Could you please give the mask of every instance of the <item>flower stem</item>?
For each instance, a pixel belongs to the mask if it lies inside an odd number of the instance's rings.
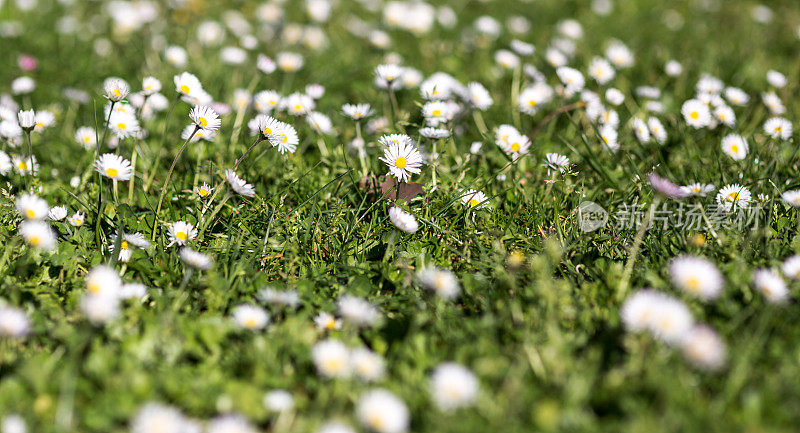
[[[151,240],[154,241],[157,233],[157,223],[166,191],[177,161],[185,149],[191,139],[200,128],[199,126],[195,126],[194,130],[180,148],[173,160],[162,188],[156,211],[154,221]]]
[[[97,247],[100,248],[100,226],[103,212],[102,211],[102,201],[103,179],[102,174],[98,172],[98,189],[97,212],[95,224],[95,238]],[[99,157],[101,153],[101,148],[106,138],[109,127],[110,118],[114,108],[116,101],[111,101],[111,103],[108,116],[107,116],[102,137],[97,143],[97,156]]]

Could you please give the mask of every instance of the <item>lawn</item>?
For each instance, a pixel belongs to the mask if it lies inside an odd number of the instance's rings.
[[[800,236],[800,157],[793,131],[800,77],[800,5],[793,1],[651,0],[388,0],[174,0],[166,1],[0,0],[0,417],[0,433],[99,432],[167,433],[346,432],[790,432],[800,425]]]

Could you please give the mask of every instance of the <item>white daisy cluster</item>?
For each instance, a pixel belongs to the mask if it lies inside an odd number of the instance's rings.
[[[621,320],[627,329],[632,332],[648,331],[657,338],[672,346],[680,348],[689,361],[704,369],[715,370],[722,368],[726,360],[726,347],[717,333],[706,326],[696,324],[687,306],[677,298],[651,289],[642,289],[629,296],[620,309]]]

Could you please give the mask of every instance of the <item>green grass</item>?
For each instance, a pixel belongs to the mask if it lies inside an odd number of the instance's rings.
[[[372,71],[387,54],[345,30],[350,13],[384,30],[381,18],[352,2],[340,0],[324,30],[330,45],[318,51],[279,40],[261,41],[244,66],[222,65],[216,48],[201,47],[195,37],[197,24],[233,8],[255,24],[254,1],[207,1],[195,12],[161,10],[156,21],[129,35],[114,34],[99,2],[78,2],[69,8],[41,0],[40,9],[23,14],[10,1],[0,7],[0,20],[18,20],[23,33],[0,41],[0,93],[9,93],[20,53],[34,54],[39,60],[34,94],[16,100],[22,107],[56,112],[56,125],[32,137],[43,199],[87,214],[86,225],[72,232],[58,222],[59,248],[50,254],[29,248],[16,233],[20,222],[13,200],[25,190],[25,179],[13,173],[0,178],[0,299],[27,312],[33,327],[27,339],[0,339],[0,414],[21,413],[31,431],[124,432],[143,403],[160,400],[204,421],[229,410],[243,414],[263,431],[286,427],[262,406],[264,392],[278,387],[291,391],[297,403],[287,431],[312,432],[325,420],[337,418],[358,426],[353,409],[361,393],[373,387],[386,387],[407,403],[413,432],[647,431],[793,431],[800,422],[800,312],[796,304],[770,306],[751,285],[752,269],[778,264],[799,251],[798,210],[782,203],[780,193],[800,185],[795,143],[767,141],[761,127],[769,114],[759,100],[769,68],[785,72],[790,84],[780,92],[791,121],[797,111],[799,5],[787,0],[770,2],[776,19],[766,26],[752,21],[750,1],[723,2],[717,11],[703,9],[698,1],[619,1],[611,17],[597,17],[583,1],[448,1],[459,17],[455,29],[436,28],[421,37],[388,28],[395,52],[426,76],[443,70],[463,82],[480,81],[496,102],[483,116],[489,129],[515,121],[511,104],[513,72],[497,73],[491,57],[515,37],[506,31],[495,41],[472,38],[471,25],[479,15],[527,17],[533,30],[518,37],[538,47],[531,60],[555,85],[557,78],[543,57],[560,19],[575,17],[586,31],[571,64],[582,71],[612,37],[627,43],[636,55],[635,67],[619,72],[612,84],[627,95],[620,112],[620,152],[605,151],[582,110],[569,111],[546,124],[534,139],[530,155],[512,166],[491,137],[482,137],[470,115],[456,122],[460,133],[437,144],[437,186],[433,187],[431,166],[412,179],[425,185],[425,195],[406,204],[422,226],[414,236],[401,233],[388,221],[386,204],[361,186],[361,161],[343,145],[355,137],[354,123],[339,113],[342,103],[368,102],[386,117],[390,106],[386,94],[373,86]],[[159,219],[154,213],[169,164],[180,145],[190,106],[179,102],[163,138],[166,111],[145,122],[148,138],[122,141],[118,153],[130,159],[135,147],[138,153],[134,186],[120,182],[116,207],[108,180],[104,182],[104,215],[97,247],[94,229],[99,184],[91,165],[97,154],[77,146],[72,136],[79,126],[102,127],[102,80],[113,75],[126,79],[136,91],[144,75],[159,77],[169,100],[175,96],[172,76],[186,70],[195,73],[215,99],[230,104],[234,88],[247,87],[256,75],[255,52],[274,56],[283,49],[303,53],[307,65],[297,73],[260,76],[255,90],[301,91],[311,82],[327,87],[317,109],[331,117],[338,134],[321,138],[300,118],[277,116],[295,126],[302,140],[295,155],[284,157],[264,143],[248,156],[237,172],[256,187],[256,198],[230,195],[226,185],[208,209],[191,191],[202,181],[215,185],[252,142],[246,131],[247,113],[240,129],[235,129],[235,113],[225,116],[215,143],[191,144],[179,160]],[[696,320],[717,329],[728,348],[729,364],[716,374],[696,369],[675,350],[645,334],[627,334],[619,319],[619,283],[637,231],[607,227],[588,235],[580,232],[575,209],[588,199],[615,213],[624,203],[651,203],[654,196],[644,176],[653,170],[677,183],[740,183],[771,198],[756,230],[647,230],[631,276],[630,288],[652,287],[685,299]],[[325,336],[312,322],[319,311],[333,312],[342,293],[365,297],[382,310],[382,324],[361,330],[349,327],[328,333],[353,347],[365,345],[384,357],[388,373],[376,384],[319,378],[310,359],[311,346]],[[135,251],[130,262],[116,264],[125,281],[145,283],[149,290],[145,302],[126,301],[119,317],[100,327],[89,325],[79,306],[88,269],[113,259],[106,245],[121,219],[126,233],[141,232],[149,239],[154,223],[160,232],[150,249]],[[737,109],[737,132],[750,140],[751,154],[739,164],[718,151],[725,129],[695,131],[686,126],[679,109],[704,71],[749,92],[751,103]],[[708,304],[686,296],[670,283],[666,265],[672,257],[686,253],[703,255],[716,262],[727,280],[722,298]],[[447,360],[466,365],[478,376],[481,391],[475,406],[448,413],[437,410],[428,391],[431,370]],[[666,144],[639,145],[625,122],[642,109],[632,90],[639,85],[659,86],[666,112],[659,116],[670,134]],[[299,291],[298,309],[268,307],[273,321],[263,332],[244,332],[229,321],[230,309],[242,303],[262,304],[256,293],[268,286]],[[211,271],[194,273],[183,288],[184,267],[166,236],[166,223],[182,219],[203,228],[192,246],[216,259]],[[441,301],[415,283],[414,272],[427,264],[453,270],[464,290],[457,301]],[[416,138],[423,98],[415,89],[398,91],[400,126]],[[552,182],[541,162],[548,151],[569,155],[576,173]],[[171,67],[153,46],[157,36],[188,49],[188,67]],[[98,27],[77,37],[58,35],[54,23],[65,13]],[[365,133],[369,173],[384,176],[376,133]],[[465,187],[481,190],[491,198],[488,208],[469,210],[458,198]],[[520,115],[519,130],[529,132],[550,112],[571,102],[558,98],[534,117]],[[83,88],[93,99],[86,105],[73,104],[62,96],[63,87]],[[298,1],[287,1],[286,22],[310,23]],[[680,13],[686,23],[678,30],[669,30],[661,19],[668,8]],[[671,57],[683,62],[684,75],[671,79],[661,71]],[[97,38],[107,38],[114,49],[105,57],[93,52]],[[485,142],[480,156],[468,155],[475,140]],[[508,260],[515,250],[525,255],[520,265]],[[691,241],[700,232],[708,238],[701,247]],[[77,189],[68,184],[74,175],[83,178]],[[223,45],[238,44],[230,32]]]

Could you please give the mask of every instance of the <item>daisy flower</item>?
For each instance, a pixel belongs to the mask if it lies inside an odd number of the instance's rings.
[[[344,295],[338,300],[337,305],[339,314],[346,320],[358,326],[364,327],[376,324],[380,319],[380,313],[377,307],[376,307],[366,300],[358,297],[348,295]]]
[[[720,294],[722,290],[724,282],[723,277],[713,262],[703,257],[691,256],[681,256],[672,260],[669,267],[669,272],[673,283],[686,292],[706,300],[716,299]]]
[[[19,174],[23,175],[31,172],[32,170],[38,173],[39,171],[39,165],[36,160],[35,156],[25,157],[15,155],[11,157],[12,163],[15,169]]]
[[[628,331],[635,332],[641,332],[649,329],[651,322],[655,316],[656,311],[664,295],[653,290],[645,289],[634,293],[627,298],[620,309],[620,317],[623,324]]]
[[[85,279],[87,293],[91,295],[113,297],[117,296],[122,286],[122,281],[118,273],[111,267],[104,265],[99,265],[92,268],[87,275]]]
[[[313,99],[307,95],[300,93],[294,93],[281,100],[281,105],[289,114],[297,116],[300,115],[305,115],[317,107]]]
[[[49,206],[46,200],[43,199],[34,194],[24,194],[19,196],[15,202],[17,210],[22,217],[29,220],[40,220],[45,218],[48,214],[49,210]]]
[[[195,238],[198,233],[197,229],[190,223],[182,221],[177,221],[169,225],[168,236],[170,241],[180,246],[184,245]]]
[[[53,221],[58,221],[64,219],[67,215],[67,208],[63,206],[56,206],[52,208],[48,211],[47,218]]]
[[[780,117],[774,117],[767,120],[764,125],[764,130],[766,134],[774,139],[789,140],[793,133],[793,126],[787,119]]]
[[[394,206],[389,209],[389,217],[391,222],[400,230],[406,233],[411,234],[415,233],[419,229],[419,225],[415,217],[411,214],[402,210],[399,206]]]
[[[741,160],[747,156],[748,150],[748,145],[746,140],[741,135],[735,134],[731,134],[724,137],[721,142],[722,151],[736,161]]]
[[[453,363],[443,363],[436,367],[431,376],[430,383],[430,391],[433,399],[440,410],[448,411],[462,407],[470,406],[474,404],[477,398],[479,388],[477,379],[471,371],[460,365]]]
[[[758,290],[764,295],[768,302],[778,304],[787,302],[789,297],[789,292],[785,282],[777,272],[769,269],[757,269],[753,276],[753,283],[757,290]]]
[[[260,113],[268,113],[277,108],[281,104],[282,96],[277,92],[273,90],[265,90],[255,94],[253,98],[253,104],[255,109]]]
[[[681,111],[684,118],[689,125],[697,129],[704,127],[709,126],[711,122],[711,114],[707,105],[696,99],[690,99],[682,105]]]
[[[519,110],[526,114],[533,115],[537,113],[540,106],[551,101],[553,97],[553,89],[545,83],[541,82],[533,85],[523,90],[519,96]]]
[[[615,88],[608,88],[605,93],[605,97],[606,101],[612,105],[617,106],[623,103],[625,99],[624,94],[619,90]]]
[[[389,174],[395,177],[399,181],[404,182],[408,180],[412,174],[418,174],[421,170],[420,168],[425,162],[420,152],[408,141],[401,141],[403,142],[393,143],[384,148],[384,156],[379,159],[389,166]]]
[[[582,90],[585,84],[585,80],[581,72],[575,69],[565,66],[557,68],[556,73],[561,82],[563,83],[566,88],[567,95],[572,95]]]
[[[260,53],[257,57],[257,61],[256,65],[258,70],[267,75],[275,71],[277,66],[275,62],[269,57]]]
[[[294,72],[302,68],[304,64],[304,59],[302,55],[292,52],[282,52],[277,55],[276,60],[277,65],[282,71],[287,72]]]
[[[215,131],[220,127],[221,123],[219,116],[211,107],[203,105],[199,105],[192,108],[189,114],[190,118],[197,127],[209,131]]]
[[[463,204],[472,208],[479,209],[488,206],[488,199],[484,193],[480,191],[477,191],[472,189],[468,189],[461,194],[461,200]]]
[[[724,90],[724,95],[727,101],[732,104],[738,106],[743,106],[748,103],[750,99],[749,95],[740,88],[733,87],[729,87]]]
[[[208,256],[199,252],[193,250],[187,247],[183,247],[179,252],[179,256],[182,261],[187,265],[193,268],[200,270],[209,270],[212,264],[212,259]]]
[[[340,378],[349,376],[350,372],[350,353],[347,347],[338,340],[328,339],[317,343],[312,347],[311,356],[313,362],[319,374],[328,378]]]
[[[626,45],[618,41],[614,41],[611,45],[609,45],[605,52],[605,57],[613,63],[616,68],[627,68],[633,65],[634,61],[634,56]]]
[[[306,120],[309,125],[320,134],[330,134],[334,133],[332,122],[328,116],[322,113],[316,111],[312,111],[307,114]]]
[[[188,124],[184,129],[181,134],[181,138],[184,140],[189,140],[192,144],[202,140],[209,142],[213,142],[216,136],[216,131],[211,130],[207,130],[200,128],[193,124]]]
[[[800,190],[791,190],[783,193],[781,197],[782,197],[783,201],[790,205],[794,207],[800,207]]]
[[[447,129],[431,127],[424,127],[419,130],[419,134],[427,138],[434,139],[441,139],[446,138],[450,136],[450,131]]]
[[[610,151],[614,152],[619,149],[618,134],[615,128],[611,125],[604,125],[599,129],[600,137],[603,143]]]
[[[34,131],[41,132],[55,123],[55,115],[48,111],[41,111],[36,113],[35,118],[35,124]]]
[[[567,156],[556,153],[547,153],[545,159],[545,163],[541,165],[548,168],[548,174],[551,171],[558,171],[562,174],[569,171],[570,163],[569,159]]]
[[[119,102],[124,100],[129,94],[130,90],[128,83],[123,80],[116,78],[109,78],[104,83],[104,96],[109,100],[113,102]]]
[[[633,118],[631,122],[634,133],[638,141],[643,144],[648,143],[651,139],[650,132],[648,127],[645,121],[637,117],[638,118]]]
[[[85,295],[81,300],[80,306],[81,310],[86,316],[90,323],[97,326],[105,324],[119,315],[119,307],[120,301],[119,297],[115,296]]]
[[[716,197],[717,201],[721,207],[723,207],[725,211],[730,211],[735,205],[739,208],[746,208],[750,202],[752,197],[751,193],[748,188],[745,187],[738,184],[725,185],[720,189]]]
[[[370,104],[346,104],[342,106],[342,112],[349,117],[354,120],[360,120],[364,118],[368,117],[374,114],[374,110],[371,108]]]
[[[137,134],[140,130],[140,125],[134,114],[122,111],[117,111],[115,110],[109,118],[109,127],[118,139],[123,139]]]
[[[150,96],[161,91],[162,87],[161,81],[152,76],[147,76],[142,81],[142,90],[141,92],[143,95]]]
[[[461,290],[457,279],[451,271],[434,267],[427,267],[421,269],[417,272],[416,277],[420,284],[429,290],[434,292],[443,299],[453,299],[459,296]]]
[[[384,65],[379,65],[375,68],[374,72],[377,78],[384,80],[388,83],[392,83],[403,76],[403,69],[401,66],[392,64],[382,64]]]
[[[107,153],[98,157],[94,164],[95,170],[104,176],[114,180],[125,181],[129,180],[133,174],[133,170],[130,161],[118,155]]]
[[[226,179],[233,190],[237,193],[246,197],[253,197],[255,194],[254,186],[248,183],[243,179],[238,176],[235,171],[231,169],[227,169],[225,173]]]
[[[315,324],[319,330],[326,330],[341,329],[341,321],[337,319],[334,315],[326,312],[320,312],[314,319]]]
[[[294,153],[299,142],[299,139],[296,131],[294,127],[283,122],[276,123],[272,134],[267,137],[273,147],[277,147],[281,154],[285,154],[287,152]]]
[[[714,109],[713,114],[716,119],[723,124],[729,127],[735,126],[736,122],[736,117],[734,112],[729,106],[725,105],[720,105]]]
[[[768,92],[766,93],[762,93],[762,100],[772,114],[776,116],[779,116],[784,114],[786,110],[785,107],[780,98],[776,93],[772,92]]]
[[[712,371],[717,370],[724,366],[727,359],[727,350],[724,343],[717,333],[707,326],[695,326],[684,336],[680,344],[683,355],[693,364],[700,368]]]
[[[605,59],[601,57],[595,57],[590,61],[588,68],[588,75],[595,80],[598,84],[603,85],[607,83],[615,77],[615,70],[611,64]]]
[[[18,338],[23,337],[28,334],[31,326],[30,320],[23,310],[8,306],[0,306],[0,336],[14,338]],[[5,420],[3,425],[5,433]]]
[[[519,133],[515,134],[512,133],[507,140],[501,141],[503,144],[502,148],[514,161],[522,155],[528,154],[530,146],[530,141],[527,136]]]
[[[202,86],[198,78],[194,75],[188,72],[184,72],[179,75],[174,76],[173,79],[177,92],[181,95],[191,97],[196,95],[203,91]]]
[[[650,323],[650,329],[656,337],[664,341],[669,344],[679,344],[684,336],[691,330],[694,325],[694,321],[688,308],[683,302],[678,299],[664,294],[656,303]]]
[[[658,119],[654,117],[650,117],[647,122],[647,126],[651,133],[658,143],[662,144],[666,142],[667,138],[667,134],[666,130],[663,125]]]
[[[96,144],[96,132],[94,128],[88,127],[81,127],[76,130],[75,137],[76,142],[82,146],[87,149],[92,149]]]
[[[668,76],[672,77],[676,77],[682,74],[683,70],[683,66],[675,60],[669,60],[665,65],[665,72]]]
[[[204,182],[203,184],[196,188],[196,192],[199,197],[204,198],[208,197],[214,189],[211,186]]]
[[[234,307],[232,313],[232,317],[235,324],[245,329],[252,330],[259,330],[265,328],[269,322],[271,316],[262,308],[256,306],[245,304]]]
[[[498,50],[494,56],[494,60],[497,64],[506,69],[513,69],[517,68],[520,64],[520,59],[517,55],[510,51],[506,50]]]
[[[69,218],[69,223],[74,227],[78,227],[82,226],[85,220],[85,216],[84,213],[77,211]]]
[[[699,196],[704,197],[715,190],[715,185],[711,184],[696,183],[692,183],[681,187],[682,191],[688,196]]]
[[[294,399],[291,393],[285,390],[280,389],[276,390],[272,390],[266,393],[263,399],[263,404],[265,408],[273,412],[277,412],[279,413],[291,410],[294,406]]]
[[[481,83],[476,82],[472,82],[467,85],[469,93],[469,98],[472,105],[480,111],[486,111],[493,103],[493,99],[488,91]]]
[[[796,279],[800,278],[800,255],[793,255],[785,260],[782,265],[781,269],[784,275],[788,278],[792,279]]]
[[[370,382],[378,380],[384,375],[385,368],[383,359],[377,354],[365,348],[360,348],[353,350],[350,354],[350,369],[361,379],[366,382]]]
[[[778,88],[782,88],[786,86],[787,82],[787,79],[785,75],[777,71],[773,70],[769,70],[766,75],[766,80],[770,86]]]
[[[23,130],[30,131],[36,126],[35,113],[33,109],[25,111],[26,110],[20,110],[17,116],[19,125]]]
[[[407,431],[409,426],[409,412],[404,402],[387,390],[381,389],[375,389],[365,393],[360,397],[356,407],[356,414],[361,423],[366,427],[375,432],[380,433],[402,433]]]

